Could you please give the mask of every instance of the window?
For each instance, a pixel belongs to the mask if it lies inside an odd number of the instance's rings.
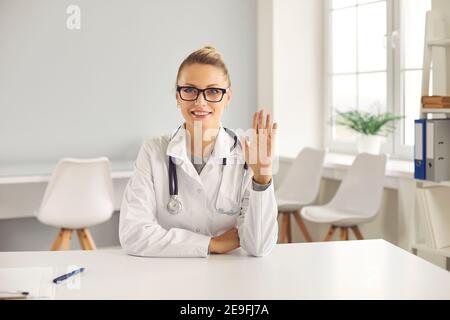
[[[418,117],[420,105],[421,83],[421,72],[423,49],[425,14],[431,7],[431,0],[329,0],[327,10],[328,20],[328,45],[327,82],[328,86],[327,109],[328,119],[332,119],[331,126],[327,126],[328,146],[335,151],[352,152],[356,150],[355,133],[334,124],[335,110],[345,111],[353,108],[369,111],[388,111],[407,116],[402,123],[398,122],[396,131],[388,137],[383,150],[401,158],[412,158],[413,132],[413,119]]]

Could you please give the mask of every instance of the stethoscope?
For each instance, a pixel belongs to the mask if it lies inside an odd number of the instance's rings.
[[[174,215],[179,214],[182,210],[182,203],[179,197],[178,192],[178,185],[176,167],[173,158],[169,156],[168,170],[169,180],[169,192],[170,196],[169,200],[167,204],[167,209],[170,214]],[[240,201],[244,182],[248,171],[248,166],[246,162],[244,162],[244,177],[242,181],[238,196],[237,207],[234,208],[226,212],[223,208],[217,208],[217,204],[220,191],[221,190],[224,171],[224,168],[227,164],[227,158],[222,158],[222,166],[219,190],[217,194],[215,207],[218,212],[224,214],[233,215],[240,211],[240,207],[239,202]],[[236,134],[228,128],[223,128],[229,135],[233,137],[234,141],[233,145],[230,149],[230,152],[234,150],[237,146],[238,138]],[[176,131],[178,132],[181,127]]]

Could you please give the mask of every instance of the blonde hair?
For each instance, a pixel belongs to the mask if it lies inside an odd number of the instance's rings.
[[[184,60],[179,67],[176,79],[176,83],[177,85],[181,72],[184,68],[193,64],[202,64],[211,65],[217,67],[222,70],[228,82],[228,86],[231,86],[231,80],[229,74],[228,69],[220,52],[213,47],[209,46],[204,47],[199,49],[193,52],[186,58]]]

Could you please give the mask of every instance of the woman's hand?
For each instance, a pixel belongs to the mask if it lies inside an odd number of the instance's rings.
[[[242,144],[244,148],[245,159],[247,163],[251,168],[253,172],[253,180],[260,184],[267,184],[271,182],[272,176],[272,153],[277,127],[277,123],[272,123],[271,116],[269,112],[264,120],[264,111],[262,110],[255,113],[253,117],[252,132],[252,144],[249,143],[248,139],[242,139],[245,141]]]
[[[221,254],[226,253],[239,247],[240,246],[240,242],[238,234],[238,230],[236,228],[232,228],[219,236],[211,238],[209,246],[209,253],[219,253]]]

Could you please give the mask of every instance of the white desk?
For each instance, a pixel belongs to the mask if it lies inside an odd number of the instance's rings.
[[[0,268],[49,266],[62,268],[72,264],[86,267],[86,271],[82,274],[80,289],[70,290],[63,284],[58,285],[56,291],[56,299],[250,299],[450,299],[450,273],[383,240],[355,241],[277,245],[269,256],[258,258],[245,256],[240,248],[229,255],[213,255],[208,258],[146,258],[127,256],[121,250],[50,252],[0,252]]]
[[[57,163],[43,163],[45,164],[27,165],[8,165],[0,166],[0,184],[23,184],[34,183],[49,182],[53,171],[55,168]],[[112,179],[118,179],[131,178],[133,171],[133,161],[125,161],[123,162],[111,162],[112,174]]]

